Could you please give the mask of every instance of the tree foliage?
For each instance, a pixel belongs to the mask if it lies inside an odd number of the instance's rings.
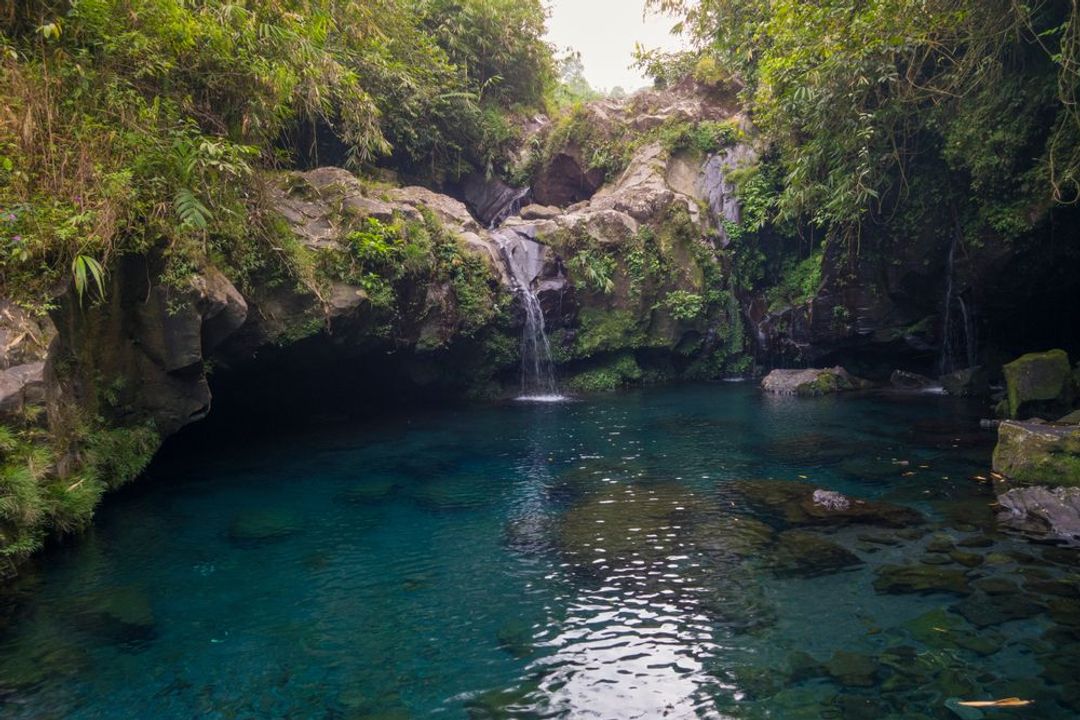
[[[741,86],[756,124],[779,155],[785,178],[775,209],[782,218],[799,218],[855,240],[868,220],[886,220],[913,197],[913,175],[944,171],[964,202],[973,198],[988,226],[1006,234],[1021,232],[1052,203],[1075,203],[1080,197],[1080,109],[1076,104],[1080,66],[1080,12],[1076,3],[1063,0],[823,0],[650,0],[652,8],[678,15],[678,28],[697,42],[692,58],[707,58]],[[687,63],[685,56],[652,69],[658,75],[675,61]]]
[[[273,245],[271,222],[260,211],[259,168],[287,166],[328,142],[342,149],[339,160],[358,170],[382,165],[436,180],[499,167],[514,134],[513,113],[543,106],[555,79],[551,48],[542,39],[546,12],[539,0],[268,0],[27,0],[0,6],[0,217],[0,284],[22,301],[42,309],[67,285],[94,275],[90,258],[106,271],[114,254],[160,248],[186,266],[212,254],[248,266],[264,262],[250,246],[253,236]],[[266,246],[264,259],[281,254]]]

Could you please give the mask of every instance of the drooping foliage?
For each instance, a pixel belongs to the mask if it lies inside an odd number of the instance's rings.
[[[218,0],[29,0],[0,7],[0,211],[0,285],[24,304],[42,310],[75,279],[79,293],[94,295],[102,290],[98,273],[116,253],[163,248],[177,278],[209,256],[240,274],[288,257],[271,221],[261,210],[256,168],[288,166],[329,144],[340,149],[339,161],[359,170],[381,165],[436,181],[498,166],[514,133],[513,112],[542,106],[554,80],[550,47],[541,39],[546,13],[539,0],[268,0],[261,2]]]
[[[1080,200],[1080,112],[1075,101],[1080,82],[1080,12],[1076,3],[1065,0],[827,0],[821,3],[780,0],[651,0],[651,7],[678,15],[678,28],[696,40],[695,52],[674,58],[643,54],[640,63],[660,79],[675,65],[681,72],[711,67],[739,87],[757,125],[777,155],[783,171],[783,188],[774,201],[774,215],[831,229],[831,235],[857,241],[868,221],[886,222],[937,186],[925,178],[945,177],[956,201],[974,207],[977,218],[968,220],[1007,237],[1026,231],[1052,205]]]

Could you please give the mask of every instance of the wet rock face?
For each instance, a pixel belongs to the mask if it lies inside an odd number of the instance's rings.
[[[830,369],[779,369],[771,371],[762,381],[761,386],[766,392],[782,395],[793,395],[810,397],[866,388],[869,383],[848,373],[844,368],[838,366]]]
[[[1054,425],[1032,422],[1004,421],[998,426],[998,443],[993,454],[993,466],[995,471],[1005,476],[1016,485],[1080,486],[1080,425]]]
[[[1062,488],[1031,487],[1013,489],[999,496],[998,501],[1003,510],[999,518],[1004,524],[1024,532],[1080,542],[1080,487]]]
[[[1050,410],[1053,417],[1069,410],[1074,396],[1072,372],[1068,356],[1063,350],[1052,350],[1047,352],[1027,354],[1003,366],[1007,392],[1005,411],[1006,416],[1013,419],[1029,416],[1035,412]]]
[[[63,415],[71,402],[84,407],[95,407],[98,384],[121,378],[125,381],[115,404],[126,409],[127,420],[137,422],[152,420],[163,437],[206,415],[210,406],[210,393],[203,362],[247,320],[248,307],[244,298],[223,274],[209,267],[182,290],[152,283],[145,258],[127,258],[112,274],[113,283],[106,303],[85,309],[67,305],[56,316],[61,354],[50,356],[49,364],[67,352],[80,360],[73,374],[59,373],[47,366],[46,375],[57,379],[50,383],[50,424],[63,423]]]
[[[487,178],[480,174],[474,174],[467,177],[462,183],[461,190],[463,198],[470,211],[484,227],[496,226],[509,216],[516,214],[531,194],[529,188],[516,188],[497,178]]]
[[[736,196],[736,187],[732,177],[732,171],[751,165],[757,160],[757,152],[750,145],[739,144],[707,159],[701,169],[699,183],[699,192],[708,204],[714,218],[737,224],[742,222],[741,205]],[[719,228],[722,246],[727,247],[731,241],[722,222]]]
[[[562,152],[556,154],[540,171],[534,181],[533,196],[539,204],[564,207],[590,199],[600,188],[604,181],[604,171],[599,168],[589,168],[580,149],[572,145]]]

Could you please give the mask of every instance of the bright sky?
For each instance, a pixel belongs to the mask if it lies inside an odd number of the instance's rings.
[[[669,50],[677,49],[682,43],[667,32],[674,23],[671,17],[651,15],[643,19],[644,0],[548,0],[551,10],[547,39],[560,51],[570,47],[581,52],[586,78],[594,88],[609,90],[618,85],[629,92],[648,85],[649,81],[637,70],[629,68],[635,43],[639,42],[648,48],[660,47]]]

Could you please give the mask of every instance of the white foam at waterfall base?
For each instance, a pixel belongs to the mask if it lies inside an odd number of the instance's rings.
[[[524,395],[513,398],[517,402],[548,403],[558,403],[567,402],[573,399],[568,396],[557,394],[542,394],[538,395]]]

